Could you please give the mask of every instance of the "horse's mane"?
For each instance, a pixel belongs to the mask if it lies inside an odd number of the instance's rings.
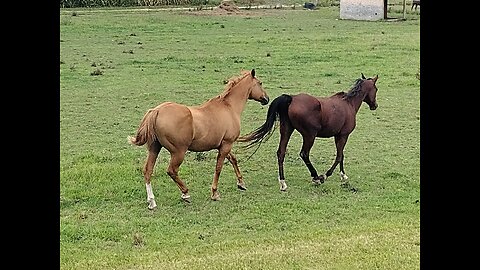
[[[336,93],[337,94],[332,95],[332,97],[337,97],[345,99],[356,96],[360,91],[363,80],[361,79],[357,79],[354,84],[348,92],[341,91]]]
[[[216,100],[223,101],[228,94],[230,93],[232,88],[236,85],[251,72],[247,71],[241,71],[242,75],[238,76],[231,77],[226,84],[222,93],[210,99],[203,104],[205,104],[214,100]]]
[[[363,82],[363,80],[359,78],[360,79],[357,79],[351,89],[346,93],[342,92],[336,94],[338,94],[343,93],[344,95],[343,97],[344,99],[356,96],[360,91],[361,90],[361,86]]]
[[[232,88],[236,85],[243,79],[248,75],[251,73],[248,71],[242,71],[242,75],[230,78],[224,88],[224,90],[217,98],[223,99],[224,98],[229,94]]]

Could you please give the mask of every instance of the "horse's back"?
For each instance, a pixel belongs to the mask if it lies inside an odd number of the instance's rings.
[[[158,115],[155,128],[157,137],[162,145],[171,151],[177,149],[194,151],[199,152],[218,148],[224,141],[233,143],[238,138],[240,130],[240,119],[235,119],[232,111],[224,108],[224,106],[214,106],[215,102],[208,102],[199,106],[188,106],[172,102],[164,102],[153,109],[158,110]]]
[[[289,117],[292,124],[301,134],[307,132],[318,137],[331,137],[344,132],[350,133],[351,131],[349,116],[349,109],[347,103],[337,96],[327,97],[315,97],[308,94],[299,94],[292,97],[292,102],[289,108]]]

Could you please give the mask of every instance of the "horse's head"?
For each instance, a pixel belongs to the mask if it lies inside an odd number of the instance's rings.
[[[250,92],[248,98],[248,99],[252,99],[257,101],[264,105],[268,104],[269,100],[269,98],[267,94],[263,88],[262,83],[259,79],[255,77],[255,69],[252,69],[250,73],[252,80],[250,88]]]
[[[362,77],[363,81],[362,86],[363,87],[366,94],[364,99],[362,100],[367,103],[371,111],[377,109],[378,105],[376,101],[376,97],[377,91],[376,82],[378,78],[378,74],[373,78],[365,78],[365,77],[362,72]]]

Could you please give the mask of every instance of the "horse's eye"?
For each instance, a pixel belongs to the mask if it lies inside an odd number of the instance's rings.
[[[262,83],[264,82],[259,82],[260,85],[264,84]]]

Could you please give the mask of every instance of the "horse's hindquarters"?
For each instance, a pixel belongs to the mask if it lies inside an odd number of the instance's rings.
[[[155,132],[158,139],[162,146],[169,150],[171,152],[183,150],[186,151],[191,143],[193,136],[192,116],[189,109],[185,105],[169,102],[160,105],[156,108],[158,111],[158,115],[155,124]]]

